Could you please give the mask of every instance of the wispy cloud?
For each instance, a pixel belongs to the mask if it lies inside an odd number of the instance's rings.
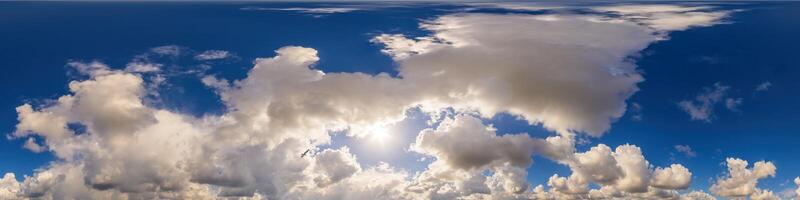
[[[730,87],[722,84],[723,83],[716,83],[710,88],[704,88],[704,92],[699,94],[692,100],[683,100],[678,103],[679,107],[688,114],[689,114],[692,120],[697,120],[701,121],[710,122],[714,116],[714,108],[716,104],[720,102],[723,98],[727,96],[730,89]]]
[[[766,81],[759,84],[755,87],[755,91],[758,92],[767,91],[772,85],[772,83],[768,81]]]
[[[675,145],[674,147],[676,151],[677,151],[683,154],[687,157],[692,158],[697,156],[697,153],[688,145]]]
[[[233,56],[233,54],[228,51],[220,50],[208,50],[198,54],[193,57],[197,60],[205,61],[212,60],[217,60],[229,58]]]
[[[293,11],[302,13],[317,14],[327,14],[344,13],[356,11],[363,10],[363,8],[349,7],[316,7],[312,8],[308,7],[299,7],[281,8],[259,7],[250,6],[241,8],[241,10],[256,11]]]

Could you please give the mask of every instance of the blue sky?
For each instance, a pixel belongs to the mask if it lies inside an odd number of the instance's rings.
[[[102,62],[114,70],[122,70],[130,63],[139,59],[160,65],[159,73],[137,75],[149,84],[159,78],[165,78],[165,83],[148,86],[143,102],[149,108],[166,110],[199,119],[208,119],[233,113],[235,102],[225,100],[224,95],[237,96],[201,81],[207,76],[228,80],[245,80],[258,59],[277,56],[276,50],[286,46],[301,46],[315,49],[319,60],[311,67],[330,74],[358,72],[373,75],[385,73],[394,78],[409,78],[398,69],[415,69],[411,64],[430,62],[424,59],[406,61],[392,57],[388,42],[376,42],[375,38],[384,34],[401,34],[405,37],[422,41],[438,32],[419,26],[446,16],[570,16],[595,15],[629,20],[623,12],[598,13],[593,8],[606,4],[508,4],[531,6],[523,8],[498,6],[491,4],[400,4],[204,2],[200,3],[178,2],[0,2],[0,65],[6,71],[0,75],[0,130],[9,136],[0,141],[0,172],[16,173],[16,180],[21,182],[56,163],[71,163],[75,158],[66,158],[48,150],[37,153],[23,147],[30,136],[43,146],[46,136],[35,134],[23,137],[12,137],[20,120],[15,108],[27,103],[39,110],[55,104],[53,100],[70,93],[69,81],[94,79],[99,76],[76,68],[68,63]],[[800,149],[796,148],[800,105],[798,101],[800,44],[800,4],[792,2],[751,2],[703,4],[662,2],[656,5],[707,6],[695,12],[728,12],[712,24],[660,30],[653,24],[648,24],[660,38],[646,41],[642,50],[634,48],[619,63],[636,65],[630,73],[641,75],[642,80],[634,84],[639,89],[620,101],[627,110],[621,116],[610,116],[609,128],[598,135],[576,130],[576,151],[583,152],[602,143],[613,148],[627,144],[638,146],[651,166],[667,167],[674,163],[684,166],[692,172],[689,188],[677,191],[682,194],[697,190],[710,193],[709,188],[727,175],[726,158],[740,158],[749,162],[768,161],[777,166],[775,176],[758,179],[758,188],[770,190],[784,198],[793,198],[794,178],[800,176],[800,162],[795,161]],[[407,179],[428,169],[433,160],[443,160],[446,156],[422,150],[415,152],[411,147],[423,129],[433,129],[445,122],[427,123],[432,118],[418,107],[405,111],[405,117],[391,127],[392,142],[376,144],[370,138],[341,130],[331,131],[332,139],[329,144],[311,144],[315,152],[346,147],[358,160],[359,170],[367,171],[383,162],[409,172]],[[482,108],[468,112],[448,107],[444,118],[455,118],[462,114],[478,116],[485,125],[492,124],[499,138],[521,133],[531,138],[543,138],[558,135],[559,124],[544,127],[552,118],[542,117],[545,125],[526,118],[519,113],[501,112],[488,117]],[[570,176],[571,167],[537,152],[532,154],[532,165],[526,168],[526,180],[531,186],[548,185],[548,179],[555,174]],[[683,100],[702,108],[697,96],[710,95],[721,88],[718,99],[708,103],[710,118],[694,119],[680,105]],[[195,57],[208,50],[221,50],[230,53],[222,59],[204,60]],[[154,48],[171,46],[181,52],[175,55],[159,54]],[[341,11],[311,10],[307,8],[350,8]],[[263,196],[274,197],[259,186],[252,186]],[[677,151],[676,145],[691,147],[691,153]],[[491,166],[480,172],[489,175],[498,172]],[[78,123],[68,127],[81,132]],[[590,187],[596,189],[602,186],[593,182]],[[424,56],[428,56],[427,52],[412,52]],[[654,13],[645,17],[663,17]],[[572,130],[584,128],[566,126]],[[211,186],[217,192],[225,190]]]

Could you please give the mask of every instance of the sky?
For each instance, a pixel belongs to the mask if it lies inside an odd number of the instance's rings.
[[[749,199],[796,199],[800,191],[800,162],[796,161],[800,117],[798,100],[800,51],[800,4],[792,2],[586,2],[582,3],[526,2],[470,3],[215,2],[0,2],[0,90],[0,169],[0,199]]]

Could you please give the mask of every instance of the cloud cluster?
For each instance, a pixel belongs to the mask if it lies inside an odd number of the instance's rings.
[[[568,177],[552,176],[547,183],[551,189],[548,193],[558,199],[607,198],[618,198],[624,196],[632,196],[657,198],[665,198],[679,195],[676,191],[688,188],[692,175],[687,168],[679,164],[673,164],[666,168],[658,167],[653,169],[647,160],[643,156],[639,147],[632,145],[622,145],[613,150],[606,145],[600,144],[585,152],[575,154],[571,159],[566,161],[572,170],[572,174]],[[590,189],[589,183],[599,184],[602,189]]]
[[[768,177],[774,177],[776,172],[776,166],[771,162],[761,161],[754,163],[753,167],[748,169],[748,162],[737,158],[729,158],[725,161],[728,168],[727,177],[720,178],[710,189],[713,194],[729,198],[740,198],[750,196],[751,199],[777,199],[777,197],[770,191],[757,188],[758,180]]]
[[[276,55],[257,59],[245,78],[229,80],[213,75],[205,75],[201,81],[218,93],[227,108],[225,113],[196,117],[151,105],[146,100],[159,79],[146,78],[160,69],[158,64],[135,63],[118,70],[100,62],[72,62],[68,64],[86,77],[69,83],[70,93],[44,105],[21,105],[17,109],[19,123],[10,138],[28,138],[30,150],[51,152],[59,159],[18,183],[10,173],[0,181],[0,197],[19,198],[116,199],[214,199],[218,198],[291,199],[549,199],[679,198],[702,199],[708,195],[700,192],[680,194],[690,184],[692,173],[679,163],[664,167],[652,167],[637,145],[622,145],[615,148],[599,144],[584,152],[576,152],[576,133],[601,137],[625,111],[627,98],[638,90],[636,84],[644,80],[630,59],[652,42],[662,39],[658,31],[625,17],[618,21],[593,15],[453,14],[424,22],[421,27],[432,32],[430,36],[408,38],[401,34],[379,35],[371,41],[385,45],[383,52],[392,56],[399,64],[397,77],[386,74],[328,73],[314,68],[319,59],[316,49],[288,46],[276,50]],[[421,131],[409,149],[432,159],[426,169],[413,174],[386,164],[362,166],[348,148],[319,149],[331,142],[331,132],[342,132],[351,137],[366,137],[404,119],[409,108],[418,108],[438,119],[438,125]],[[482,121],[499,113],[508,113],[557,133],[546,138],[534,138],[527,134],[501,134]],[[568,166],[573,173],[568,177],[552,176],[546,186],[531,187],[526,178],[533,157],[538,155]],[[177,45],[153,48],[149,54],[160,56],[178,56],[190,51]],[[753,175],[732,175],[731,181],[722,181],[714,191],[728,191],[727,187],[738,188],[738,179],[760,177]],[[208,51],[195,55],[200,60],[222,58],[223,52]],[[765,164],[756,164],[758,168],[744,174],[763,174]],[[753,189],[748,195],[767,196],[772,193]],[[313,156],[300,156],[310,150],[320,152]],[[655,18],[672,16],[646,15]],[[77,124],[85,129],[70,128]]]
[[[391,53],[395,58],[411,57],[400,60],[400,74],[404,79],[427,86],[420,92],[433,94],[437,104],[443,104],[461,110],[476,110],[485,118],[500,112],[507,112],[522,117],[532,124],[540,124],[549,129],[560,132],[579,131],[599,136],[609,129],[611,120],[621,117],[625,110],[625,99],[638,90],[635,84],[643,80],[627,57],[639,51],[656,39],[647,28],[631,23],[596,22],[580,16],[554,16],[559,20],[533,15],[506,15],[468,14],[441,17],[434,21],[424,24],[423,27],[434,32],[433,38],[425,37],[412,39],[397,35],[381,35],[376,41],[387,43],[385,52]],[[423,44],[414,43],[409,40],[414,40]]]
[[[795,195],[796,197],[800,197],[800,177],[798,177],[794,179],[794,182],[798,187],[797,191],[796,189],[795,192],[796,194]]]

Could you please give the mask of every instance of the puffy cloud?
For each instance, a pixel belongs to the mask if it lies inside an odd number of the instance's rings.
[[[673,164],[667,168],[656,168],[653,173],[653,177],[650,184],[654,187],[668,189],[687,189],[691,180],[692,173],[685,167],[681,165],[677,164]]]
[[[613,150],[608,146],[600,144],[585,152],[577,153],[569,159],[562,161],[570,167],[572,174],[568,177],[552,176],[547,182],[552,191],[544,192],[545,196],[553,196],[557,199],[609,199],[624,198],[647,199],[667,199],[676,198],[680,195],[676,190],[687,189],[691,180],[691,171],[679,164],[673,164],[669,167],[651,169],[649,162],[645,159],[638,147],[631,145],[622,145]],[[590,189],[589,183],[594,183],[600,185],[602,189]]]
[[[413,55],[430,52],[438,48],[442,48],[447,47],[435,38],[431,37],[419,37],[412,39],[407,38],[405,35],[399,34],[381,34],[372,39],[371,42],[375,43],[384,44],[385,48],[381,50],[384,53],[392,56],[395,60],[403,60]]]
[[[339,150],[326,150],[316,155],[315,156],[314,170],[318,172],[319,176],[314,179],[317,184],[322,187],[338,182],[353,175],[355,173],[361,170],[359,165],[356,161],[356,158],[350,154],[348,148],[343,148]]]
[[[558,21],[532,15],[509,15],[462,14],[442,17],[424,24],[424,28],[434,32],[433,36],[413,39],[402,39],[395,35],[381,35],[376,41],[387,42],[385,52],[401,59],[399,71],[403,79],[426,86],[419,91],[429,95],[433,101],[426,102],[428,106],[446,105],[461,110],[478,110],[483,117],[489,117],[499,112],[508,112],[522,117],[532,124],[540,124],[549,129],[561,132],[577,131],[599,136],[608,129],[612,120],[620,117],[625,111],[625,99],[638,89],[635,84],[643,80],[627,57],[642,49],[657,39],[648,28],[631,23],[598,22],[579,16],[560,16]],[[408,40],[415,40],[423,44],[415,44]],[[437,41],[441,44],[427,44]]]
[[[434,156],[439,160],[445,163],[453,169],[462,169],[466,170],[481,169],[488,166],[496,166],[508,163],[513,166],[525,168],[531,164],[531,159],[536,141],[532,139],[526,134],[497,136],[493,128],[484,126],[480,119],[467,115],[459,115],[452,119],[448,119],[444,121],[435,129],[427,129],[422,131],[417,137],[416,141],[412,146],[412,150],[421,153]]]
[[[40,153],[46,150],[46,147],[42,146],[36,142],[36,140],[32,137],[30,137],[25,143],[23,147],[34,152],[39,153]]]
[[[4,177],[2,191],[29,198],[108,199],[212,199],[216,198],[317,199],[528,199],[536,197],[651,197],[678,197],[677,189],[685,188],[691,174],[681,165],[652,169],[637,145],[621,145],[613,151],[608,146],[598,145],[587,152],[575,153],[576,132],[600,137],[626,110],[625,100],[637,90],[636,84],[643,80],[630,58],[649,44],[660,39],[651,28],[632,22],[617,22],[579,15],[563,14],[543,16],[529,15],[459,14],[444,16],[422,24],[432,35],[412,39],[401,35],[380,35],[372,41],[387,45],[383,52],[392,55],[399,63],[399,75],[351,73],[326,73],[313,67],[319,59],[315,49],[292,46],[279,48],[274,56],[256,59],[245,79],[227,80],[210,75],[201,79],[218,93],[227,108],[222,114],[195,117],[150,105],[144,100],[159,80],[146,78],[151,70],[115,70],[99,62],[69,64],[88,77],[69,83],[70,93],[49,104],[36,107],[27,104],[17,107],[18,122],[13,138],[34,137],[43,139],[41,148],[55,154],[59,159],[20,183]],[[413,174],[385,165],[362,167],[348,148],[324,149],[314,156],[300,157],[301,153],[331,142],[330,133],[344,131],[349,136],[364,137],[404,119],[406,110],[417,106],[432,116],[443,110],[453,111],[436,127],[421,131],[411,150],[436,158],[424,171]],[[526,134],[500,134],[480,120],[502,112],[511,113],[530,123],[555,131],[559,134],[538,140]],[[540,155],[569,166],[573,172],[568,178],[555,175],[548,182],[551,192],[541,187],[531,190],[526,178],[532,155]],[[172,45],[153,48],[150,55],[179,56],[186,49]],[[86,130],[71,130],[70,124],[84,125]],[[601,189],[590,189],[589,183],[601,184]]]
[[[20,193],[21,187],[19,183],[17,182],[15,174],[11,173],[6,173],[0,180],[0,199],[15,199],[19,198],[18,194]]]
[[[800,177],[798,177],[794,179],[794,183],[798,186],[798,189],[795,191],[797,196],[800,196]]]
[[[757,189],[750,197],[751,200],[780,200],[780,198],[771,191],[767,190]]]
[[[800,197],[800,177],[796,177],[794,180],[795,185],[798,187],[794,192],[796,194],[792,194],[796,197]]]
[[[221,50],[208,50],[195,55],[194,59],[203,61],[225,59],[233,56],[233,54],[227,51]]]
[[[767,198],[774,195],[769,191],[764,191],[757,188],[758,179],[775,176],[776,168],[771,162],[761,161],[755,163],[752,168],[748,169],[748,162],[737,158],[727,158],[726,162],[728,169],[727,177],[721,178],[714,184],[710,187],[711,192],[717,195],[729,198],[738,198],[750,196],[752,198],[760,197]]]
[[[645,160],[638,147],[631,145],[622,145],[613,150],[606,145],[600,144],[583,153],[577,153],[569,160],[562,161],[568,164],[573,173],[567,177],[552,176],[547,183],[551,190],[547,191],[542,190],[536,193],[546,199],[677,199],[680,195],[677,190],[688,188],[691,178],[691,171],[679,164],[674,164],[666,168],[657,167],[651,170],[649,162]],[[590,189],[590,183],[600,185],[601,189]]]
[[[690,158],[698,156],[697,155],[697,153],[688,145],[675,145],[674,147],[676,151],[677,151],[684,154],[685,156]]]
[[[692,120],[698,120],[707,122],[711,122],[711,121],[714,116],[714,108],[716,104],[722,100],[727,94],[731,87],[719,83],[715,83],[713,88],[704,88],[704,92],[696,96],[694,100],[684,100],[679,102],[678,105],[682,110],[689,114]]]

